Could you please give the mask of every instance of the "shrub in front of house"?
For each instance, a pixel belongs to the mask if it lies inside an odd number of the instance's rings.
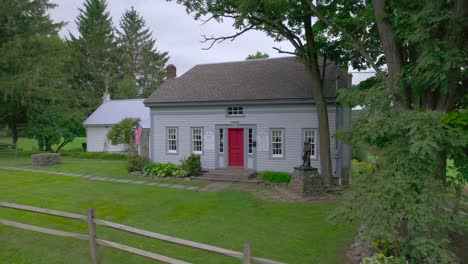
[[[174,176],[175,172],[181,168],[177,165],[169,162],[170,163],[156,163],[150,164],[145,167],[143,171],[144,171],[145,175],[155,176],[162,177]]]
[[[199,155],[191,154],[193,155],[191,155],[185,159],[182,160],[182,163],[181,168],[187,172],[189,176],[197,176],[201,175],[202,169],[201,164],[201,160]]]
[[[150,162],[148,158],[137,155],[129,155],[127,159],[127,171],[130,172],[139,171],[143,171],[143,170],[146,166],[150,164]]]
[[[291,176],[289,173],[281,172],[267,171],[265,171],[260,173],[260,177],[264,180],[274,183],[289,183],[291,180]]]

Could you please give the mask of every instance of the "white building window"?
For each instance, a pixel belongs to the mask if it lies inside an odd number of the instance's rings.
[[[310,158],[312,159],[316,159],[317,158],[316,151],[316,135],[317,130],[315,129],[304,129],[304,142],[310,142],[311,146],[311,154]]]
[[[224,153],[224,129],[219,129],[219,153]]]
[[[248,130],[248,154],[253,154],[253,130],[254,129],[250,128]]]
[[[239,106],[231,106],[233,107],[228,107],[227,110],[227,116],[242,116],[244,115],[244,111],[243,107]]]
[[[167,128],[167,152],[170,153],[177,153],[177,128]]]
[[[283,158],[284,156],[284,129],[272,129],[271,132],[271,139],[272,157],[275,158]]]
[[[203,148],[203,136],[202,129],[200,128],[192,128],[192,152],[195,154],[202,154]]]

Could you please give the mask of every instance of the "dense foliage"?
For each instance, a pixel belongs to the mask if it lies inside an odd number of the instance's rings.
[[[426,111],[412,111],[392,108],[388,91],[379,87],[364,91],[351,90],[342,94],[342,99],[365,105],[365,116],[355,121],[351,130],[345,135],[345,139],[353,145],[366,146],[370,154],[376,158],[367,161],[372,165],[353,176],[353,184],[345,196],[345,200],[340,214],[350,221],[359,220],[365,224],[364,238],[370,243],[374,241],[398,242],[399,251],[393,254],[425,263],[448,263],[454,259],[453,254],[446,250],[449,242],[448,231],[462,231],[463,224],[456,213],[447,212],[446,208],[452,208],[454,203],[452,187],[444,180],[446,171],[445,158],[464,156],[464,150],[468,141],[468,135],[464,129],[453,127],[443,122],[445,114],[440,112]],[[454,175],[463,187],[468,177],[461,174]],[[440,153],[446,153],[441,158]]]
[[[187,172],[188,175],[193,176],[198,176],[200,175],[202,171],[201,160],[200,156],[195,154],[191,154],[190,156],[186,158],[181,161],[181,168],[182,170]]]
[[[118,55],[115,50],[117,46],[114,34],[114,29],[110,14],[107,10],[107,4],[105,0],[86,0],[76,20],[79,36],[71,35],[69,43],[72,49],[72,70],[74,74],[73,86],[81,92],[82,97],[81,103],[83,108],[88,108],[89,113],[93,111],[101,101],[100,99],[105,89],[109,89],[111,93],[115,91],[116,80],[118,77],[117,71],[118,67]]]
[[[32,105],[36,106],[42,103],[39,99],[45,95],[54,93],[60,82],[55,78],[61,71],[62,45],[57,36],[57,32],[63,24],[52,22],[47,13],[55,5],[46,0],[35,1],[23,0],[5,0],[1,2],[0,15],[0,124],[7,124],[11,132],[13,143],[16,143],[19,136],[19,128],[29,121],[27,113]]]
[[[134,128],[141,120],[138,118],[126,118],[113,126],[112,126],[107,135],[107,137],[113,145],[125,144],[128,152],[132,155],[137,153],[137,146],[134,142],[135,137],[134,132]]]
[[[289,183],[291,180],[291,175],[287,173],[283,172],[264,171],[260,173],[260,178],[269,182],[276,183]]]
[[[179,177],[196,176],[200,175],[202,170],[201,165],[200,156],[193,154],[181,161],[181,165],[177,165],[172,163],[156,163],[148,165],[142,171],[147,175],[162,177],[166,177],[170,176]]]
[[[267,53],[263,53],[259,51],[258,50],[255,54],[251,54],[246,57],[246,60],[258,59],[269,58],[269,55]]]
[[[150,164],[150,162],[148,158],[137,155],[129,155],[127,159],[127,171],[129,172],[140,171],[140,172],[144,170],[144,168]]]
[[[176,170],[177,172],[180,168],[181,167],[177,165],[169,162],[170,163],[155,163],[148,165],[144,168],[144,171],[145,175],[156,176],[161,177],[176,176]]]

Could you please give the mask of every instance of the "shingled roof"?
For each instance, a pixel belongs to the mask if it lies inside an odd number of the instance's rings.
[[[145,101],[145,105],[173,103],[184,103],[230,101],[263,100],[294,99],[312,99],[312,84],[311,79],[303,64],[294,57],[251,60],[197,65],[181,76],[177,78],[167,80]],[[327,68],[325,87],[325,97],[335,98],[337,94],[337,88],[343,88],[348,86],[348,74],[331,63]]]

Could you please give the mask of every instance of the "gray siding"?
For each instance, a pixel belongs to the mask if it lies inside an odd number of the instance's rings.
[[[217,153],[218,147],[216,126],[232,127],[255,126],[257,146],[254,150],[256,157],[256,170],[260,171],[269,170],[291,172],[295,166],[301,165],[302,159],[303,135],[303,128],[318,129],[317,113],[314,106],[309,104],[286,104],[282,105],[243,105],[245,116],[239,117],[226,117],[226,106],[191,106],[169,107],[151,107],[151,161],[156,162],[165,162],[180,163],[181,159],[191,154],[191,127],[202,127],[204,135],[203,139],[203,152],[201,156],[202,166],[206,169],[215,169],[220,163]],[[284,128],[284,159],[271,159],[270,150],[270,128]],[[177,154],[166,154],[166,127],[178,127],[178,149]],[[336,108],[333,103],[329,108],[329,118],[331,134],[336,132]],[[312,166],[320,169],[319,154],[316,159],[311,161]],[[335,152],[335,138],[331,139],[332,152]],[[320,147],[317,143],[317,154]],[[225,148],[228,142],[225,141]]]

